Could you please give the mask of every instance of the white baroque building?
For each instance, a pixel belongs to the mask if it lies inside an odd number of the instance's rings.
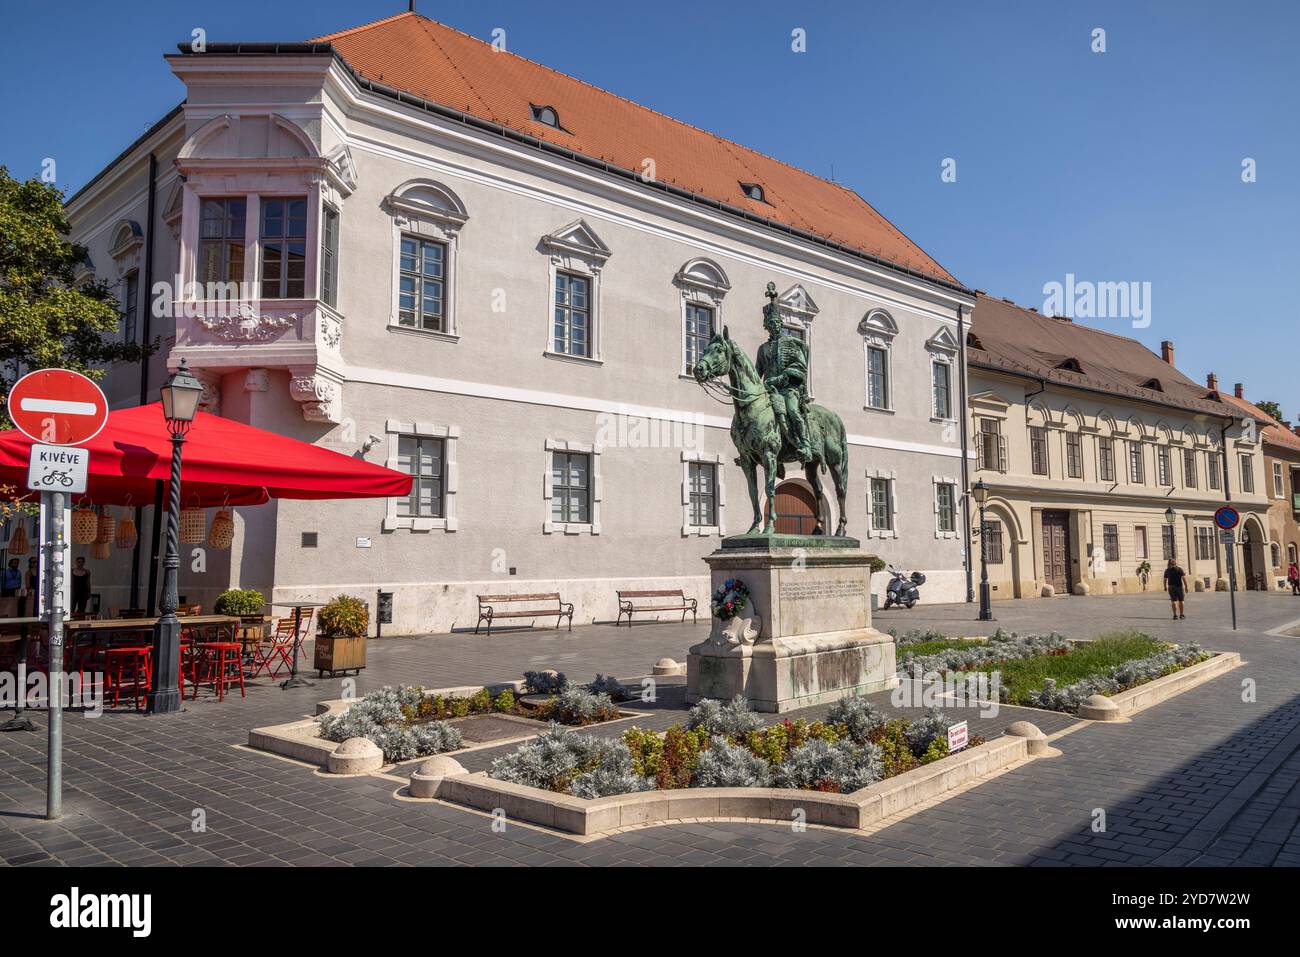
[[[927,573],[926,601],[964,600],[967,590],[963,452],[964,341],[975,296],[853,192],[410,13],[305,43],[219,45],[167,57],[187,97],[68,202],[75,239],[89,248],[88,269],[120,283],[124,337],[163,340],[149,368],[114,367],[106,387],[115,406],[154,400],[166,373],[185,358],[204,384],[206,410],[415,474],[411,499],[325,503],[287,501],[238,510],[234,548],[183,555],[181,593],[204,603],[228,586],[257,587],[278,600],[394,592],[394,634],[474,626],[476,593],[560,591],[582,622],[615,618],[615,588],[681,587],[707,603],[704,555],[750,524],[749,502],[728,436],[731,409],[718,404],[689,375],[694,356],[724,324],[752,355],[760,342],[764,285],[777,282],[788,330],[809,344],[811,395],[845,418],[851,458],[848,530],[893,564]],[[140,555],[91,569],[107,607],[142,602],[149,563],[149,507]],[[781,528],[812,530],[811,497],[802,478],[789,477],[777,491]]]

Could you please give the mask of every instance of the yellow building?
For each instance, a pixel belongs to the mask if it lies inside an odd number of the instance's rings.
[[[1049,316],[980,294],[968,339],[970,443],[976,459],[972,482],[981,480],[990,488],[982,530],[973,509],[975,542],[985,549],[993,598],[1070,594],[1112,594],[1162,590],[1166,559],[1174,557],[1189,575],[1189,589],[1227,588],[1226,550],[1213,523],[1214,510],[1229,501],[1243,516],[1234,544],[1238,589],[1245,586],[1243,570],[1264,568],[1268,502],[1264,482],[1264,457],[1256,418],[1222,401],[1216,390],[1198,385],[1175,368],[1172,342],[1164,342],[1158,357],[1136,340]]]

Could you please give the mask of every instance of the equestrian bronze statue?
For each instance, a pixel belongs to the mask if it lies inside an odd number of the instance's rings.
[[[844,536],[846,524],[847,446],[844,424],[836,413],[808,401],[807,387],[808,353],[802,340],[784,334],[774,283],[769,283],[763,321],[769,337],[759,348],[756,366],[730,337],[727,327],[715,334],[693,368],[697,382],[719,386],[735,406],[730,435],[739,455],[736,461],[745,473],[754,517],[748,533],[774,534],[773,502],[777,477],[784,477],[783,463],[799,462],[816,497],[819,520],[814,535],[825,535],[820,518],[824,502],[820,473],[830,471],[835,487],[839,513],[835,536]],[[764,468],[765,509],[760,507],[757,479],[757,467]],[[726,376],[727,384],[717,381]]]

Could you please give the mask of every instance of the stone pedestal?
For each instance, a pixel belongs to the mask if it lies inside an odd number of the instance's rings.
[[[729,699],[741,693],[756,711],[783,712],[897,686],[894,638],[871,628],[869,555],[854,539],[819,536],[740,536],[724,540],[722,547],[704,559],[711,568],[711,589],[715,590],[731,577],[741,580],[750,591],[750,603],[741,616],[726,622],[713,617],[710,638],[689,649],[687,701],[693,703],[703,698]]]

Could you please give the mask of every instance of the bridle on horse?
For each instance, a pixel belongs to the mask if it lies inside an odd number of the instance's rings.
[[[707,380],[699,381],[701,388],[712,398],[721,404],[731,404],[733,400],[737,406],[743,408],[757,401],[767,394],[767,389],[762,389],[754,393],[747,393],[721,381],[718,377]],[[735,347],[728,345],[728,363],[734,362],[729,350]]]

